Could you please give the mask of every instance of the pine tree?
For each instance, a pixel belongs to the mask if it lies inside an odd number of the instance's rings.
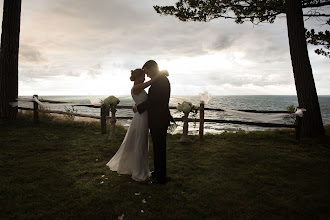
[[[2,29],[1,40],[0,63],[0,122],[2,123],[15,121],[17,116],[17,108],[14,108],[8,103],[16,101],[18,94],[18,66],[19,44],[20,23],[21,7],[21,0],[4,0],[3,9],[3,14]]]

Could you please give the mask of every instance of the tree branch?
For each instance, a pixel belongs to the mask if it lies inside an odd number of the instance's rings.
[[[325,6],[329,6],[330,5],[330,1],[328,2],[321,2],[312,4],[308,4],[302,5],[302,8],[312,8]]]
[[[304,17],[330,17],[330,14],[303,14]]]

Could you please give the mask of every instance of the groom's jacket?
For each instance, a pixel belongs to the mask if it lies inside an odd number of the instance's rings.
[[[149,89],[147,101],[142,103],[137,106],[137,109],[140,114],[147,110],[148,112],[148,122],[149,128],[164,128],[169,126],[171,120],[173,120],[169,110],[170,87],[169,79],[165,76],[162,76],[153,83]]]

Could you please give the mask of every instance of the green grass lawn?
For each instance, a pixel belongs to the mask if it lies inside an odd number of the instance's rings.
[[[165,185],[150,185],[134,182],[129,175],[120,175],[109,170],[105,165],[118,149],[125,135],[125,129],[117,127],[117,141],[109,142],[106,135],[100,133],[99,123],[92,123],[61,121],[55,121],[48,117],[43,117],[37,125],[33,124],[31,115],[19,115],[18,121],[14,125],[1,126],[0,131],[0,219],[116,219],[124,213],[124,219],[286,219],[330,219],[330,198],[329,194],[330,178],[329,166],[330,146],[330,126],[326,128],[327,136],[321,139],[307,141],[300,143],[295,140],[294,130],[279,130],[263,132],[237,133],[224,133],[220,135],[207,135],[201,142],[196,135],[191,137],[194,142],[191,146],[179,144],[180,135],[169,135],[167,152],[168,174],[173,180]],[[152,157],[149,164],[152,171]]]

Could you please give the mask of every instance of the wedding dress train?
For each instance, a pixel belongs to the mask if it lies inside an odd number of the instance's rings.
[[[143,181],[150,177],[148,154],[149,147],[148,144],[148,117],[147,112],[140,114],[137,111],[134,115],[125,137],[120,147],[116,153],[106,165],[113,171],[116,171],[120,174],[127,174],[132,175],[132,179],[136,181]],[[131,89],[131,94],[133,99],[137,105],[147,100],[147,93],[143,90],[136,96]]]

